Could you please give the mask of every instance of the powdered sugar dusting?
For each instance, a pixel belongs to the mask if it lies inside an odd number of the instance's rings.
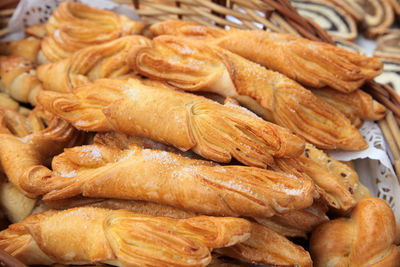
[[[82,152],[87,153],[89,157],[96,160],[100,160],[102,156],[102,154],[100,150],[97,146],[86,146],[81,149]]]

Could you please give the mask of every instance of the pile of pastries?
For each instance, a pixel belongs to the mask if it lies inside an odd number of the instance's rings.
[[[331,149],[362,150],[368,145],[358,130],[364,120],[378,120],[384,117],[386,108],[358,88],[382,72],[382,62],[335,46],[303,39],[294,35],[232,29],[225,30],[177,20],[148,25],[108,11],[98,10],[78,3],[62,2],[45,24],[27,28],[27,39],[1,44],[0,73],[0,155],[2,178],[0,201],[4,215],[12,223],[0,233],[0,248],[28,265],[54,265],[177,266],[245,266],[249,264],[285,266],[400,266],[399,232],[392,209],[385,201],[372,197],[368,189],[361,184],[351,163],[339,162],[325,153]]]

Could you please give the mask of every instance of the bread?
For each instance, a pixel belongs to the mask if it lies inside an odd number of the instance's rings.
[[[384,70],[382,74],[376,78],[376,81],[380,83],[389,85],[392,88],[399,94],[400,92],[400,59],[381,59],[384,65]]]
[[[341,8],[342,8],[359,21],[363,34],[370,38],[374,38],[379,35],[385,32],[392,24],[394,20],[394,13],[390,1],[384,0],[360,0],[356,1],[350,0],[327,0]]]
[[[350,218],[341,218],[330,221],[318,227],[313,233],[310,242],[310,250],[313,260],[315,266],[369,266],[373,267],[382,266],[399,266],[400,258],[400,248],[394,244],[396,229],[396,221],[392,210],[386,202],[377,198],[367,198],[360,201],[357,206],[352,212]]]
[[[357,90],[347,94],[339,92],[335,90],[327,88],[323,88],[321,89],[314,89],[311,91],[326,102],[330,104],[339,110],[349,118],[352,124],[359,128],[361,127],[364,120],[379,120],[383,118],[386,114],[386,107],[376,101],[367,93],[361,90]]]
[[[162,265],[173,266],[206,266],[211,260],[211,251],[215,248],[234,245],[249,238],[252,224],[243,219],[226,217],[220,218],[203,216],[186,219],[177,219],[139,214],[123,210],[116,211],[96,208],[76,208],[60,212],[51,211],[31,216],[19,223],[12,225],[6,230],[0,232],[0,248],[28,265],[34,264],[49,265],[54,263],[73,264],[82,264],[105,263],[118,266],[158,266]]]
[[[330,35],[334,37],[343,39],[348,40],[352,40],[356,39],[358,34],[357,27],[355,20],[341,8],[332,4],[325,0],[292,0],[291,3],[296,9],[300,15],[314,22],[326,31]]]
[[[265,109],[266,119],[288,128],[306,140],[321,148],[329,149],[340,148],[348,150],[356,150],[366,148],[366,143],[360,134],[345,116],[333,107],[320,100],[308,90],[293,81],[278,73],[270,71],[258,65],[228,51],[214,46],[210,46],[191,40],[170,36],[160,36],[153,40],[153,47],[134,47],[129,56],[128,61],[132,68],[141,74],[154,79],[160,79],[167,82],[171,85],[187,91],[208,91],[236,98],[252,110],[252,104],[247,103],[242,98],[250,98]]]
[[[12,55],[13,56],[19,56],[33,63],[37,63],[37,58],[40,48],[41,40],[33,37],[29,37],[25,39],[0,43],[0,54],[6,56]]]
[[[39,192],[34,194],[44,193],[43,200],[51,200],[64,199],[82,194],[83,196],[95,198],[109,198],[143,200],[169,205],[191,211],[211,215],[248,216],[265,218],[270,217],[277,213],[284,213],[294,210],[305,208],[311,205],[316,194],[313,184],[310,179],[299,178],[284,174],[252,167],[215,165],[209,162],[189,159],[169,152],[133,147],[126,150],[100,145],[92,145],[66,149],[64,153],[53,159],[52,165],[53,173],[47,177],[46,182],[41,184],[31,179],[31,184],[37,184]]]
[[[15,56],[9,56],[5,57],[0,57],[0,89],[4,92],[9,95],[14,99],[26,103],[30,103],[35,106],[37,102],[36,97],[37,94],[42,88],[40,81],[37,78],[35,72],[35,64],[28,60],[21,57]]]
[[[43,40],[41,46],[41,50],[39,54],[39,63],[54,62],[63,59],[69,56],[74,52],[78,50],[86,47],[111,41],[123,36],[137,34],[141,32],[145,25],[143,22],[134,21],[123,15],[118,15],[112,12],[93,8],[80,3],[68,2],[60,4],[57,9],[53,11],[46,24],[46,36]]]
[[[245,262],[278,266],[291,266],[296,264],[299,266],[312,266],[310,255],[301,247],[293,243],[281,235],[266,227],[256,223],[252,223],[252,229],[251,236],[245,241],[233,246],[215,250],[215,252],[222,255],[227,256],[241,260]],[[89,205],[103,208],[112,209],[126,209],[130,211],[157,216],[164,216],[176,218],[190,218],[199,214],[181,210],[170,206],[141,201],[114,200],[109,200],[101,201]]]
[[[382,59],[386,59],[399,60],[400,62],[400,54],[399,56],[400,50],[399,44],[400,40],[400,30],[398,29],[390,29],[392,30],[387,30],[384,34],[377,38],[377,46],[375,51],[374,52],[374,56],[379,58]]]
[[[31,186],[32,180],[37,179],[42,183],[51,172],[50,170],[43,166],[47,159],[61,152],[65,147],[81,143],[83,135],[79,133],[71,126],[66,122],[58,118],[50,116],[48,127],[39,131],[36,129],[41,128],[44,120],[40,118],[34,118],[27,119],[21,115],[10,110],[0,109],[0,158],[2,167],[10,182],[26,195],[32,197],[38,196],[22,189],[22,183],[26,189]]]
[[[101,78],[122,78],[133,74],[132,70],[129,68],[125,62],[128,52],[133,46],[140,45],[150,45],[150,40],[141,36],[136,35],[123,37],[117,39],[103,44],[95,45],[82,49],[74,53],[70,56],[62,60],[52,63],[42,65],[37,68],[37,76],[46,90],[50,90],[62,92],[71,92],[73,88]]]
[[[270,218],[255,218],[256,222],[284,236],[291,237],[296,237],[307,238],[307,234],[311,232],[318,226],[323,223],[327,222],[329,219],[326,213],[328,211],[328,207],[323,199],[315,199],[313,205],[304,209],[290,212],[283,214],[277,214]]]
[[[304,142],[284,128],[264,121],[248,111],[237,107],[222,105],[201,97],[160,86],[156,87],[147,85],[136,79],[118,80],[96,80],[93,84],[75,88],[71,94],[61,94],[56,92],[42,91],[38,99],[45,108],[56,115],[65,119],[81,130],[100,131],[118,131],[123,133],[141,136],[174,146],[184,151],[191,149],[198,154],[206,158],[220,162],[229,162],[232,157],[247,165],[263,167],[273,163],[273,157],[293,157],[299,155],[304,150]]]
[[[357,53],[351,52],[339,47],[320,42],[312,41],[289,34],[273,33],[268,33],[264,31],[246,31],[233,29],[229,30],[215,29],[193,23],[181,21],[172,20],[155,24],[150,27],[151,31],[156,35],[168,34],[189,37],[198,41],[204,41],[210,44],[216,45],[262,65],[274,71],[278,71],[288,77],[297,81],[305,86],[313,88],[319,88],[328,86],[334,89],[344,92],[350,92],[356,90],[366,81],[374,78],[382,72],[382,64],[376,59],[363,56]]]

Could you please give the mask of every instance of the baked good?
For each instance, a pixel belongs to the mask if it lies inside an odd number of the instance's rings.
[[[41,49],[39,56],[39,63],[52,62],[63,59],[69,56],[74,52],[78,50],[86,47],[111,41],[123,36],[137,34],[141,32],[145,25],[143,22],[134,21],[123,15],[118,15],[112,12],[93,8],[80,3],[70,2],[67,1],[60,4],[57,9],[53,11],[46,24],[46,37],[42,38]]]
[[[35,72],[35,64],[28,60],[18,56],[2,56],[0,59],[0,89],[4,92],[9,95],[14,99],[26,103],[31,103],[32,105],[36,105],[36,95],[42,88],[40,81],[37,78]]]
[[[4,42],[0,43],[0,54],[6,56],[12,55],[13,56],[19,56],[24,58],[25,59],[34,63],[36,63],[37,59],[38,53],[40,49],[41,40],[33,37],[28,37],[28,38],[20,40]]]
[[[347,150],[358,150],[366,147],[366,142],[360,134],[345,116],[333,107],[320,100],[308,90],[297,83],[278,73],[270,71],[258,65],[228,51],[215,46],[211,46],[191,40],[170,36],[161,36],[153,39],[153,47],[134,47],[129,55],[128,62],[132,68],[141,74],[154,79],[161,79],[178,88],[189,91],[209,91],[236,98],[244,105],[254,110],[253,103],[266,109],[265,118],[277,124],[288,128],[306,140],[321,148],[329,149],[340,148]]]
[[[283,214],[277,214],[272,217],[268,218],[254,218],[258,223],[284,236],[291,237],[297,237],[306,238],[308,233],[312,232],[316,227],[323,223],[327,222],[329,219],[326,213],[328,211],[328,207],[323,199],[315,199],[313,205],[304,209],[300,210],[293,211]]]
[[[157,87],[146,85],[137,79],[121,80],[104,79],[96,81],[92,84],[74,88],[71,94],[62,94],[57,92],[45,91],[40,91],[39,101],[47,110],[65,119],[81,130],[100,131],[117,131],[128,134],[136,135],[174,146],[184,151],[191,149],[196,153],[206,158],[220,162],[229,162],[232,157],[247,165],[263,167],[273,164],[273,157],[293,157],[301,154],[304,148],[304,142],[286,129],[264,121],[248,111],[239,107],[219,104],[199,96],[181,92],[161,86]]]
[[[310,250],[313,260],[314,266],[369,266],[373,267],[382,266],[399,266],[400,258],[400,248],[394,244],[396,229],[396,221],[392,210],[386,202],[377,198],[367,198],[360,201],[357,206],[352,212],[350,218],[341,218],[330,221],[318,227],[312,234],[310,242]]]
[[[295,7],[300,15],[314,22],[322,28],[333,37],[339,38],[347,40],[355,40],[358,34],[357,27],[355,20],[347,13],[341,8],[332,4],[325,0],[291,0],[292,7]]]
[[[94,145],[70,148],[54,158],[52,164],[53,173],[47,177],[45,183],[33,180],[29,182],[38,186],[38,194],[43,193],[43,200],[52,200],[63,199],[79,195],[95,198],[109,198],[143,200],[169,205],[191,211],[211,215],[248,216],[265,218],[270,217],[277,213],[283,213],[308,207],[313,203],[313,198],[317,195],[312,180],[253,167],[237,166],[221,166],[204,161],[188,159],[169,152],[141,148],[136,146],[123,150],[98,144]]]
[[[67,58],[53,63],[44,64],[38,67],[37,72],[37,76],[46,90],[50,90],[62,92],[71,92],[74,87],[88,83],[91,81],[102,78],[122,78],[133,74],[132,70],[129,68],[125,62],[128,52],[133,46],[140,45],[150,45],[150,40],[144,37],[137,35],[127,36],[102,44],[94,45],[77,51]]]
[[[382,84],[386,84],[390,86],[392,88],[399,94],[400,94],[400,59],[381,59],[384,65],[384,70],[382,74],[375,79],[378,82]]]
[[[278,266],[291,266],[296,264],[299,266],[312,266],[310,255],[301,247],[293,243],[281,235],[265,226],[256,223],[252,223],[252,229],[251,236],[245,241],[229,247],[215,250],[215,252],[224,256],[229,256],[233,258],[239,259],[245,262]],[[181,210],[170,206],[143,201],[121,200],[109,199],[111,200],[100,201],[89,206],[93,206],[110,209],[126,209],[130,211],[157,216],[164,216],[176,218],[190,218],[200,214]]]
[[[323,88],[319,89],[314,89],[311,91],[326,102],[330,104],[339,110],[344,114],[350,119],[351,123],[357,127],[361,127],[364,120],[379,120],[383,118],[386,114],[386,107],[376,101],[367,93],[361,90],[357,90],[347,94],[339,92],[335,90],[328,88]]]
[[[396,14],[399,15],[400,13],[400,1],[398,0],[388,0],[388,1],[392,6]]]
[[[359,88],[365,81],[370,80],[381,73],[382,69],[382,64],[376,59],[366,57],[339,47],[324,43],[312,41],[289,34],[273,33],[269,33],[260,30],[254,31],[249,31],[233,29],[226,30],[211,28],[193,23],[174,20],[154,24],[150,28],[154,35],[163,35],[163,34],[183,36],[213,44],[237,54],[247,59],[260,64],[272,70],[277,71],[298,82],[308,87],[315,88],[319,88],[328,86],[334,89],[344,92],[350,92]]]
[[[356,0],[358,1],[350,0],[327,0],[345,10],[357,20],[358,20],[362,30],[365,35],[370,38],[374,38],[379,35],[385,32],[392,24],[394,20],[394,12],[390,3],[390,1],[384,0]]]
[[[109,210],[97,208],[76,208],[64,211],[49,211],[31,216],[19,223],[12,225],[6,230],[0,232],[0,248],[28,265],[38,264],[43,265],[49,265],[54,263],[77,264],[105,263],[118,266],[158,266],[162,265],[173,266],[206,266],[211,260],[211,251],[215,248],[234,245],[250,238],[251,224],[244,219],[227,217],[222,218],[202,216],[185,219],[177,219],[139,214],[123,210]]]
[[[4,109],[0,109],[0,158],[2,167],[10,182],[26,195],[33,198],[40,194],[32,194],[29,190],[31,182],[35,180],[45,181],[47,176],[52,172],[42,165],[51,157],[61,152],[65,147],[82,143],[83,135],[66,122],[60,119],[40,111],[37,107],[31,117],[27,118],[13,111]],[[47,120],[48,127],[43,126]],[[27,190],[22,190],[22,183],[24,186]]]
[[[400,60],[400,48],[399,44],[400,40],[400,30],[398,29],[390,29],[392,30],[387,30],[384,34],[377,38],[377,45],[376,49],[374,53],[374,56],[379,58],[382,59],[387,59]]]

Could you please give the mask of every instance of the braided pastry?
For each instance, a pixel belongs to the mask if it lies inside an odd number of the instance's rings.
[[[351,52],[339,47],[320,42],[312,41],[289,34],[272,33],[268,33],[264,31],[248,31],[233,29],[228,30],[216,29],[188,22],[172,20],[155,24],[151,26],[151,30],[154,35],[160,35],[164,34],[173,35],[177,35],[194,38],[198,41],[203,40],[210,44],[216,45],[262,65],[272,70],[277,71],[297,81],[306,86],[317,88],[328,86],[334,89],[344,92],[350,92],[355,90],[361,86],[366,80],[370,80],[381,73],[383,67],[379,60],[363,56],[357,53]]]
[[[21,188],[23,182],[28,189],[31,177],[41,177],[42,179],[52,173],[46,167],[42,166],[47,159],[61,152],[66,147],[72,145],[81,143],[83,135],[78,133],[75,129],[66,122],[60,119],[44,113],[36,108],[28,119],[21,115],[10,110],[0,109],[0,154],[1,164],[10,182],[14,184],[17,188],[29,197],[35,197],[35,194],[31,194]],[[44,127],[43,118],[49,121],[48,128]]]
[[[366,142],[360,134],[345,116],[333,107],[320,100],[310,92],[295,82],[278,73],[270,71],[254,63],[223,49],[206,45],[195,41],[171,36],[160,36],[153,40],[153,47],[135,47],[130,53],[128,61],[132,68],[141,74],[152,78],[166,80],[169,84],[184,90],[193,91],[210,91],[226,96],[232,96],[243,102],[243,98],[250,98],[266,109],[266,119],[290,129],[303,138],[321,148],[331,149],[338,148],[353,150],[366,148]]]
[[[350,119],[351,123],[357,127],[361,127],[364,120],[380,120],[385,116],[386,112],[386,108],[381,104],[374,100],[370,95],[365,92],[361,90],[357,90],[347,94],[339,92],[335,90],[327,88],[323,88],[321,89],[313,89],[312,92],[319,97],[339,110],[344,114]]]
[[[360,201],[357,206],[352,212],[350,218],[341,218],[330,221],[318,227],[313,233],[310,242],[310,251],[314,262],[314,266],[364,266],[379,267],[377,266],[394,267],[399,266],[400,260],[400,248],[394,244],[396,232],[396,221],[392,210],[386,202],[377,198],[367,198]]]
[[[185,219],[177,219],[139,214],[123,210],[110,210],[95,208],[76,208],[64,211],[48,211],[44,213],[33,215],[21,222],[10,226],[7,230],[0,232],[0,248],[4,250],[28,265],[49,265],[54,263],[75,264],[82,264],[105,263],[118,266],[205,266],[211,261],[211,251],[215,248],[229,246],[249,239],[252,224],[243,219],[226,217],[222,218],[202,216]]]
[[[240,166],[220,166],[204,161],[188,159],[169,152],[147,149],[134,146],[129,149],[123,150],[112,147],[100,145],[93,145],[66,149],[64,153],[54,158],[52,163],[53,173],[44,179],[35,180],[35,177],[30,178],[28,188],[22,187],[35,195],[44,194],[43,200],[52,200],[63,199],[82,194],[87,197],[144,200],[165,204],[208,215],[252,216],[264,218],[294,210],[305,208],[311,205],[316,194],[313,183],[310,179],[304,179],[259,168]],[[31,185],[36,184],[37,192]]]
[[[37,93],[43,88],[39,80],[37,79],[35,71],[35,65],[30,61],[21,57],[15,56],[9,56],[5,57],[0,57],[0,89],[4,92],[9,95],[14,99],[21,102],[30,103],[35,106],[37,102],[36,97]]]
[[[70,122],[79,129],[94,131],[114,131],[141,136],[174,146],[184,151],[191,149],[196,153],[206,158],[220,162],[229,162],[232,157],[247,165],[264,167],[273,163],[273,157],[294,157],[302,153],[304,148],[304,142],[284,128],[264,121],[248,111],[239,107],[222,105],[202,97],[173,90],[161,85],[157,88],[155,82],[147,86],[137,79],[121,80],[110,80],[105,79],[96,81],[92,84],[73,89],[74,94],[64,94],[48,91],[42,91],[38,99],[46,109]]]
[[[91,81],[102,78],[122,78],[132,74],[132,72],[125,62],[128,52],[133,46],[149,45],[151,41],[144,37],[135,35],[137,36],[127,36],[102,44],[91,46],[76,52],[67,58],[56,62],[42,65],[37,68],[37,76],[42,83],[44,88],[48,90],[63,92],[71,92],[73,88],[90,82]]]
[[[83,4],[65,1],[61,3],[58,7],[52,14],[46,24],[46,30],[47,36],[43,39],[39,56],[39,63],[54,62],[66,58],[76,51],[86,47],[111,41],[123,36],[137,34],[141,32],[145,25],[145,23],[134,21],[123,15],[118,15],[113,12],[92,8]]]
[[[18,56],[22,57],[27,60],[32,62],[36,64],[37,60],[38,53],[40,49],[41,40],[33,37],[29,37],[25,39],[0,43],[0,54],[6,56],[12,55],[13,56]]]

